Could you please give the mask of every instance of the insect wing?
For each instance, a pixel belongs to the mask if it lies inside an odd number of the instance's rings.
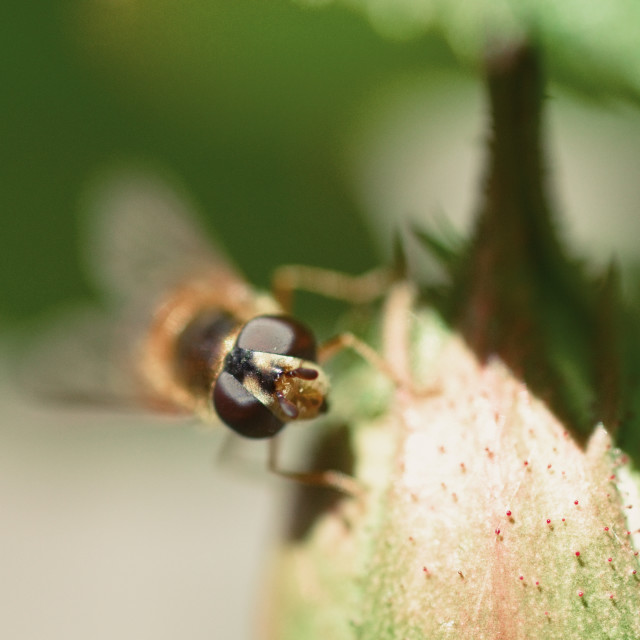
[[[237,286],[246,286],[244,281],[203,229],[197,223],[186,195],[181,194],[158,177],[149,173],[133,171],[114,175],[96,182],[89,190],[86,199],[87,241],[85,247],[87,268],[94,279],[115,304],[126,307],[151,306],[169,291],[189,280],[206,279],[212,287],[225,285],[230,280]]]
[[[211,242],[195,221],[186,200],[159,178],[142,172],[126,172],[95,182],[84,201],[87,215],[85,252],[88,271],[104,295],[103,306],[63,311],[43,329],[21,365],[19,374],[21,385],[41,397],[67,404],[132,408],[141,406],[174,411],[179,410],[164,398],[155,396],[143,383],[139,374],[139,346],[149,328],[157,304],[172,290],[189,281],[215,291],[232,289],[240,299],[251,295],[249,287]]]
[[[112,409],[140,409],[143,405],[141,389],[120,334],[125,327],[108,314],[97,309],[84,307],[77,309],[64,309],[44,319],[39,327],[32,331],[37,337],[31,339],[27,353],[20,358],[17,374],[19,387],[34,396],[49,403],[65,406],[79,406]]]

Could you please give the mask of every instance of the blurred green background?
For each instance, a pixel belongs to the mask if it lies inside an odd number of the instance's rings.
[[[0,102],[0,202],[3,224],[0,257],[0,323],[11,327],[53,305],[88,294],[91,288],[78,256],[82,244],[80,199],[87,181],[103,168],[133,161],[147,162],[173,174],[198,205],[207,225],[253,283],[265,287],[274,265],[298,262],[358,273],[387,259],[396,218],[410,214],[420,220],[443,213],[464,227],[478,205],[485,118],[481,83],[469,66],[464,68],[435,29],[411,40],[381,38],[360,13],[351,12],[341,3],[298,3],[287,0],[102,0],[26,3],[9,0],[0,7],[0,63],[4,85]],[[628,263],[635,262],[636,206],[640,192],[635,176],[640,157],[640,119],[634,109],[584,103],[585,90],[577,102],[554,85],[548,105],[551,187],[563,217],[559,227],[581,253],[604,262],[616,252]],[[567,76],[565,53],[552,51],[547,60],[556,78]],[[315,314],[333,308],[323,302],[312,307]]]
[[[267,287],[275,266],[299,262],[356,274],[389,260],[395,235],[410,223],[433,229],[446,219],[463,236],[482,203],[483,165],[488,118],[481,74],[450,31],[474,23],[472,14],[433,20],[432,29],[410,38],[381,36],[360,12],[348,10],[348,2],[323,3],[265,0],[69,0],[30,6],[13,2],[3,4],[1,49],[4,85],[0,107],[0,198],[3,220],[0,260],[0,326],[11,343],[19,343],[12,329],[44,326],[30,320],[97,293],[81,257],[90,245],[83,233],[83,196],[88,184],[108,168],[142,163],[172,177],[196,204],[207,228],[255,286]],[[584,260],[590,275],[600,273],[613,256],[623,268],[625,292],[640,301],[638,272],[640,125],[637,109],[619,100],[624,93],[616,81],[597,92],[589,88],[582,73],[566,81],[570,46],[553,35],[562,17],[551,15],[539,42],[550,81],[544,117],[549,191],[559,233],[570,254]],[[316,329],[321,339],[336,331],[336,321],[346,306],[305,294],[297,297],[299,315]],[[406,242],[410,273],[433,282],[441,275],[416,242]],[[593,59],[609,60],[600,41],[583,67],[592,68]],[[627,97],[633,98],[634,65],[629,64]],[[580,40],[579,24],[571,35]]]
[[[199,205],[208,225],[253,282],[264,286],[274,265],[297,262],[359,272],[381,261],[347,181],[343,152],[345,132],[352,126],[363,98],[397,75],[451,63],[445,47],[433,38],[398,44],[379,38],[361,17],[337,6],[317,11],[285,0],[199,0],[187,2],[130,0],[67,1],[32,4],[12,1],[4,3],[0,57],[4,84],[0,117],[1,200],[3,213],[0,320],[12,324],[53,304],[85,294],[88,285],[78,260],[78,201],[87,180],[106,165],[133,160],[149,162],[175,173]]]

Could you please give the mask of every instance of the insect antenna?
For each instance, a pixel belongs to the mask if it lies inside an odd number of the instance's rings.
[[[302,367],[298,367],[298,368],[285,372],[285,376],[307,380],[313,380],[318,378],[318,371],[314,369]]]
[[[276,393],[276,397],[279,405],[285,415],[292,420],[297,418],[299,414],[299,411],[295,404],[288,400],[281,391]]]

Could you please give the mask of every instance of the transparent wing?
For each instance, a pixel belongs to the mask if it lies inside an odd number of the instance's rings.
[[[155,397],[142,385],[138,372],[138,345],[149,326],[156,304],[173,289],[189,280],[204,279],[214,288],[227,286],[230,280],[238,291],[249,288],[197,223],[186,198],[155,175],[139,171],[127,171],[107,176],[95,181],[84,200],[86,236],[83,247],[89,272],[104,294],[104,306],[87,309],[62,311],[43,329],[38,330],[33,346],[22,360],[19,372],[20,384],[41,397],[66,403],[134,407],[142,405],[156,409],[175,409],[162,398]]]
[[[126,346],[129,337],[125,326],[109,314],[99,311],[95,308],[60,309],[54,316],[43,319],[38,326],[30,331],[29,348],[20,356],[17,374],[19,386],[41,400],[61,405],[79,405],[103,408],[141,408],[143,404],[139,383],[130,364]]]
[[[127,306],[153,300],[186,280],[211,274],[217,279],[242,280],[220,249],[198,223],[187,196],[155,175],[138,169],[100,177],[88,190],[84,200],[83,212],[86,223],[86,242],[84,246],[87,267],[93,278],[116,304]]]

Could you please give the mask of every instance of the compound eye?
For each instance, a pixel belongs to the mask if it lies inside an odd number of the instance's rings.
[[[243,349],[296,357],[304,360],[315,361],[317,356],[316,351],[316,343],[313,335],[308,328],[294,319],[286,316],[259,316],[247,322],[237,338],[237,346]]]
[[[252,439],[268,438],[277,434],[285,426],[282,422],[251,394],[245,389],[243,385],[230,374],[223,371],[219,376],[213,388],[213,404],[218,417],[228,426],[240,435]]]

